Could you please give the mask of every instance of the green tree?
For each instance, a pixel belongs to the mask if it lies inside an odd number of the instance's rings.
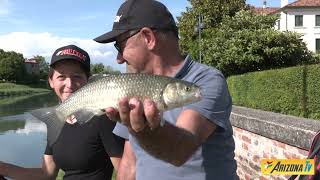
[[[104,65],[102,63],[99,63],[95,64],[91,64],[91,72],[92,74],[96,74],[103,73],[105,68],[104,69]]]
[[[188,0],[192,6],[191,8],[187,7],[186,12],[182,13],[182,16],[178,17],[178,24],[180,36],[180,45],[183,52],[189,52],[194,58],[198,53],[199,49],[197,39],[198,37],[196,31],[195,33],[195,28],[198,23],[198,19],[199,15],[201,15],[203,23],[206,29],[217,28],[225,16],[234,16],[239,10],[247,8],[245,0]]]
[[[49,70],[49,63],[44,60],[46,59],[42,56],[38,55],[35,56],[31,59],[35,59],[39,65],[40,77],[42,79],[47,79]]]
[[[106,66],[105,67],[104,73],[108,73],[106,74],[110,73],[114,73],[112,74],[117,73],[122,73],[120,71],[116,70],[114,70],[114,68],[108,65]]]
[[[101,63],[96,63],[98,64],[91,64],[91,73],[94,74],[105,74],[116,73],[120,73],[120,71],[115,70],[110,66],[109,65],[105,66]]]
[[[22,82],[26,76],[26,71],[24,63],[24,59],[22,54],[11,51],[10,52],[6,52],[2,50],[0,50],[0,79],[3,79],[9,81],[13,81]]]
[[[206,30],[206,38],[202,40],[203,54],[204,63],[215,67],[222,71],[226,76],[235,74],[239,74],[254,71],[293,66],[305,63],[312,63],[312,57],[311,52],[307,49],[306,44],[300,40],[301,35],[291,32],[282,32],[278,31],[273,28],[275,20],[279,17],[275,16],[256,15],[251,11],[240,11],[233,17],[227,16],[223,19],[219,28],[214,28]]]

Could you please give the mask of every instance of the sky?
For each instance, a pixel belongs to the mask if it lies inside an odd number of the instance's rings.
[[[118,9],[125,0],[97,0],[93,1],[85,0],[52,0],[48,1],[36,0],[0,0],[0,49],[7,51],[14,51],[22,54],[26,59],[38,55],[45,57],[48,63],[54,50],[62,46],[70,44],[74,44],[84,49],[89,53],[92,63],[101,63],[112,67],[116,70],[125,71],[125,65],[118,65],[115,60],[117,53],[112,43],[104,44],[99,44],[92,39],[111,30],[114,18]],[[185,0],[158,0],[166,5],[174,17],[180,16],[182,12],[186,11],[186,7],[190,7],[189,1]],[[280,0],[267,0],[267,7],[280,7]],[[256,6],[262,6],[263,0],[247,0],[246,3]]]

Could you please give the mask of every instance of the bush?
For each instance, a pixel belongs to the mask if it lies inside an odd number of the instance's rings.
[[[231,76],[227,79],[230,92],[233,99],[233,103],[236,105],[276,112],[286,114],[308,118],[320,119],[320,77],[318,73],[320,70],[320,65],[303,65],[305,66],[300,66],[282,69],[264,71],[260,72],[254,72],[235,76]]]
[[[202,32],[201,45],[202,63],[212,66],[218,69],[227,77],[231,75],[236,75],[250,72],[289,67],[305,64],[313,64],[317,59],[312,57],[312,53],[308,50],[305,43],[301,39],[301,34],[293,32],[281,32],[274,29],[274,24],[278,17],[274,16],[257,15],[251,11],[240,10],[233,16],[224,16],[219,24],[213,26],[205,27]],[[182,23],[181,36],[181,40],[180,44],[182,51],[190,53],[193,58],[197,58],[199,53],[198,37],[191,36],[191,29]],[[181,20],[185,20],[182,16]]]

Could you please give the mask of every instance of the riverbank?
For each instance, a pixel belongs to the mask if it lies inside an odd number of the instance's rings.
[[[27,85],[23,85],[12,83],[0,83],[0,97],[14,96],[25,95],[35,94],[42,93],[49,93],[50,91],[50,90],[45,88],[41,88],[35,87],[31,85],[32,86]]]

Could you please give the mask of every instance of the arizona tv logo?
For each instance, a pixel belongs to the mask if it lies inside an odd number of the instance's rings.
[[[314,160],[312,159],[274,159],[268,160],[262,160],[261,163],[261,171],[263,175],[274,175],[278,174],[287,175],[313,175],[314,173]]]

